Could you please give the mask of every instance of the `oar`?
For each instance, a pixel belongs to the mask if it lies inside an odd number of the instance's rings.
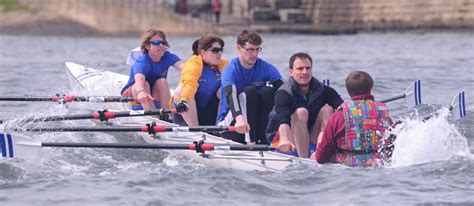
[[[414,82],[409,85],[404,93],[400,95],[382,100],[380,101],[384,103],[385,103],[400,99],[405,99],[410,107],[412,107],[418,105],[422,103],[421,88],[421,80],[415,80]],[[407,98],[411,96],[413,96],[413,99],[409,98]]]
[[[224,131],[235,132],[235,126],[198,126],[188,127],[174,126],[156,125],[152,123],[141,127],[61,127],[53,128],[49,127],[43,128],[28,128],[24,129],[18,128],[13,129],[13,131],[19,131],[42,132],[148,132],[149,134],[153,134],[165,132],[226,132]]]
[[[116,112],[104,110],[105,111],[97,111],[90,114],[83,114],[69,115],[55,116],[37,117],[22,119],[21,122],[40,122],[57,121],[70,120],[93,119],[97,119],[101,121],[106,121],[109,119],[120,117],[142,116],[159,115],[174,113],[177,113],[176,109],[159,109],[157,110],[147,110],[125,111],[120,111]],[[0,120],[0,124],[4,122],[8,120]]]
[[[453,116],[453,120],[457,120],[461,119],[467,115],[465,99],[465,92],[461,91],[454,97],[451,103],[448,107],[449,111],[451,111]],[[437,113],[430,114],[429,116],[423,117],[422,121],[426,121],[440,114],[436,112]],[[397,125],[402,123],[404,121],[398,120],[397,120],[394,125]]]
[[[84,148],[112,148],[135,149],[165,149],[188,150],[194,150],[198,152],[217,150],[236,151],[271,151],[275,150],[275,147],[266,145],[245,145],[233,144],[217,145],[209,143],[201,143],[197,142],[192,144],[168,144],[164,143],[156,144],[138,144],[116,143],[76,143],[54,142],[43,142],[39,145],[42,147],[61,147]]]
[[[27,160],[36,160],[41,148],[46,147],[57,147],[80,148],[111,148],[134,149],[156,149],[179,150],[192,150],[202,154],[206,151],[218,150],[233,151],[271,151],[275,150],[275,147],[264,145],[251,145],[229,144],[216,144],[206,143],[202,141],[196,142],[189,144],[168,144],[164,143],[156,144],[138,144],[116,143],[78,143],[56,142],[39,142],[30,138],[20,134],[16,134],[13,136],[0,133],[0,155],[4,158],[19,158]]]
[[[63,95],[59,95],[59,94],[54,96],[48,97],[0,97],[0,101],[47,101],[60,103],[75,102],[128,102],[133,101],[133,97],[115,96],[81,96]]]
[[[453,111],[453,115],[455,120],[460,119],[466,116],[467,114],[465,99],[465,92],[463,91],[461,91],[454,97],[451,104],[449,108],[450,111]]]
[[[448,107],[449,111],[452,111],[453,118],[454,120],[458,120],[466,116],[467,115],[465,99],[465,93],[466,92],[462,91],[455,96]],[[424,121],[428,120],[438,115],[438,113],[435,113],[423,118]]]
[[[330,79],[323,79],[322,82],[324,86],[330,86]]]

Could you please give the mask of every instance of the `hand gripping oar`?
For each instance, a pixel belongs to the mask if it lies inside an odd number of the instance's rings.
[[[0,97],[0,101],[45,101],[56,102],[62,104],[69,102],[128,102],[133,101],[133,97],[115,96],[81,96],[63,95],[57,94],[57,95],[50,97]]]
[[[13,129],[13,131],[19,131],[42,132],[146,132],[150,134],[153,134],[165,132],[223,132],[227,131],[231,132],[235,132],[235,126],[199,126],[187,127],[173,126],[157,125],[153,122],[152,124],[147,124],[142,127],[69,127],[47,128],[39,128]]]
[[[379,101],[385,103],[400,99],[404,99],[407,101],[408,107],[412,107],[418,105],[422,103],[421,88],[421,80],[417,80],[412,83],[411,83],[403,94],[393,97]],[[413,97],[413,99],[412,99],[408,97]]]
[[[159,109],[157,110],[147,110],[125,111],[116,111],[116,112],[104,110],[102,111],[97,111],[90,114],[83,114],[54,116],[38,117],[29,118],[20,120],[22,122],[40,122],[57,121],[70,120],[93,119],[97,119],[101,121],[106,121],[109,119],[120,117],[142,116],[159,115],[174,113],[177,113],[176,109]],[[4,122],[8,120],[0,120],[0,124]]]

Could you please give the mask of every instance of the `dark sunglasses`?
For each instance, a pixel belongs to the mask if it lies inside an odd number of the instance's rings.
[[[223,52],[224,50],[223,46],[222,48],[216,47],[214,47],[207,50],[210,51],[215,54],[219,53],[220,52],[224,53]]]
[[[154,40],[150,41],[150,44],[157,46],[161,45],[165,45],[166,46],[167,45],[167,41],[165,40]]]

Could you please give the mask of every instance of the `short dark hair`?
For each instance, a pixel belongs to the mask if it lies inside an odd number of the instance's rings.
[[[243,46],[248,42],[251,44],[256,45],[261,45],[263,41],[259,34],[256,32],[252,30],[249,30],[243,29],[238,36],[237,40],[237,44]]]
[[[366,72],[362,71],[352,71],[347,77],[345,82],[347,91],[351,97],[354,96],[366,94],[370,94],[371,91],[374,83],[374,81],[370,75]]]
[[[294,62],[297,58],[302,59],[306,59],[310,60],[311,64],[313,63],[311,56],[309,54],[301,52],[297,53],[296,53],[291,56],[289,62],[289,68],[292,69],[293,69],[293,64]]]

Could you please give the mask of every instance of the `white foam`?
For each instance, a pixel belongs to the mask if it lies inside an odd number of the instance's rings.
[[[450,159],[454,156],[458,155],[465,156],[471,156],[473,155],[469,152],[468,143],[466,139],[458,130],[454,124],[448,121],[449,112],[447,108],[443,108],[438,111],[439,115],[423,122],[421,119],[408,119],[404,120],[404,123],[395,129],[395,134],[397,135],[397,139],[395,142],[395,149],[392,158],[392,167],[398,167]]]

